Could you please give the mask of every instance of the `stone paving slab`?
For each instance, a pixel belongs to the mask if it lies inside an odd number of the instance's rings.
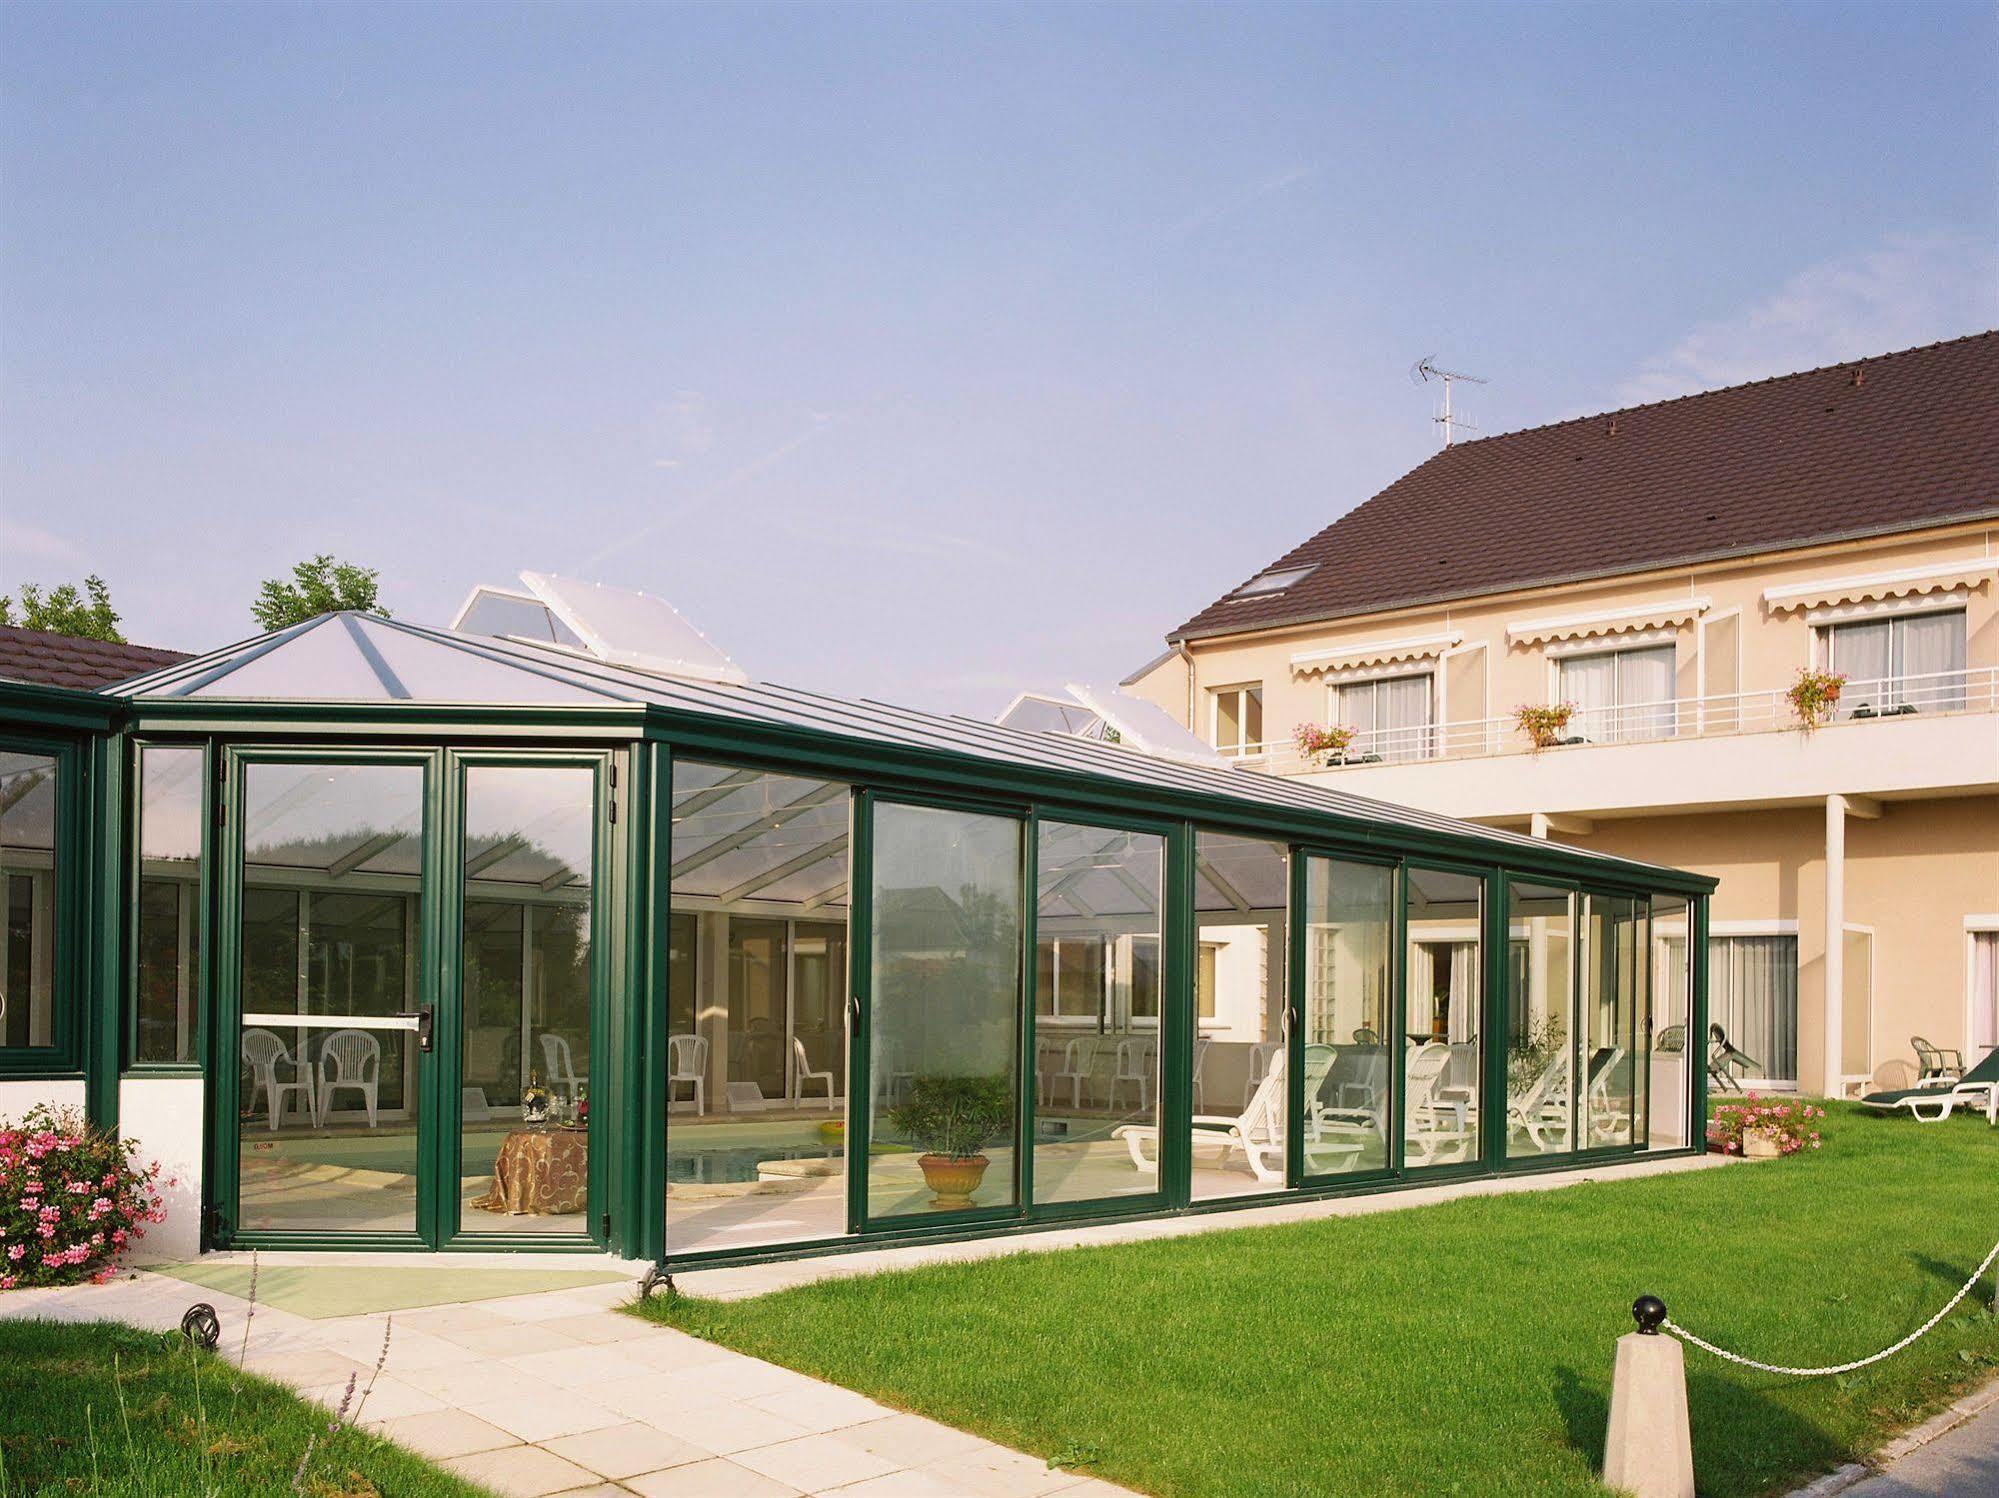
[[[349,1417],[504,1498],[635,1494],[653,1498],[785,1498],[829,1493],[849,1498],[1100,1498],[1125,1491],[877,1402],[850,1391],[620,1313],[633,1292],[626,1282],[467,1304],[315,1320],[157,1274],[140,1272],[103,1286],[12,1292],[0,1299],[0,1317],[71,1321],[114,1320],[157,1330],[175,1329],[188,1304],[206,1299],[220,1314],[222,1355],[334,1409],[356,1383]]]

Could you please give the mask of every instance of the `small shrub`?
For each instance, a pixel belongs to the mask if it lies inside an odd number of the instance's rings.
[[[1561,742],[1570,721],[1577,709],[1577,705],[1571,701],[1545,704],[1523,704],[1517,707],[1514,714],[1517,727],[1526,735],[1536,750],[1551,747]]]
[[[1775,1139],[1780,1156],[1821,1148],[1821,1136],[1815,1124],[1826,1117],[1825,1110],[1804,1102],[1774,1103],[1750,1093],[1740,1102],[1723,1104],[1714,1108],[1707,1129],[1707,1140],[1719,1153],[1743,1155],[1748,1134],[1764,1134]]]
[[[959,1159],[977,1157],[989,1141],[1010,1129],[1013,1103],[1007,1079],[1002,1076],[925,1076],[914,1079],[908,1100],[887,1110],[888,1122],[922,1152]]]
[[[15,1123],[0,1120],[0,1289],[104,1281],[112,1275],[117,1260],[143,1235],[146,1225],[164,1220],[157,1161],[142,1167],[132,1160],[136,1143],[90,1126],[74,1111],[39,1105]]]
[[[1841,674],[1801,668],[1796,679],[1786,694],[1801,727],[1810,732],[1828,720],[1837,706],[1846,677]]]
[[[1294,730],[1294,740],[1301,756],[1309,762],[1323,755],[1335,759],[1343,757],[1357,736],[1357,730],[1352,726],[1299,723]]]

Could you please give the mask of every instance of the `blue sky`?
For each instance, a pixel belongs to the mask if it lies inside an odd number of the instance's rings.
[[[1406,377],[1421,354],[1488,377],[1468,410],[1494,432],[1999,324],[1999,12],[1989,5],[641,6],[32,6],[0,9],[0,588],[102,572],[135,640],[203,649],[247,634],[256,581],[317,550],[378,567],[395,613],[442,624],[469,587],[529,568],[590,576],[667,595],[759,677],[961,711],[993,712],[1018,685],[1114,679],[1155,653],[1165,630],[1432,452],[1431,395]]]

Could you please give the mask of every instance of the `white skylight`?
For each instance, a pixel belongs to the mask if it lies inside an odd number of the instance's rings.
[[[1272,569],[1261,574],[1233,592],[1229,597],[1239,599],[1276,594],[1284,591],[1314,571],[1316,563],[1302,566]]]

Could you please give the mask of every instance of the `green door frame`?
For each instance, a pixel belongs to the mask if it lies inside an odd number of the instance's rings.
[[[1288,963],[1287,1056],[1289,1095],[1287,1126],[1287,1180],[1293,1187],[1360,1187],[1395,1180],[1401,1173],[1401,1152],[1404,1062],[1400,1032],[1404,1013],[1406,891],[1401,860],[1377,851],[1360,852],[1323,844],[1295,844],[1291,854],[1291,916]],[[1304,1074],[1308,950],[1307,946],[1310,860],[1363,866],[1387,871],[1390,879],[1388,1006],[1390,1033],[1383,1038],[1385,1070],[1384,1164],[1379,1168],[1349,1172],[1312,1172],[1306,1169]]]
[[[1107,1208],[1158,1209],[1168,1201],[1164,1148],[1166,1138],[1186,1132],[1185,1118],[1169,1110],[1168,1056],[1180,1048],[1192,1049],[1168,995],[1174,990],[1170,970],[1187,965],[1185,955],[1168,941],[1169,914],[1173,902],[1172,849],[1175,823],[1136,817],[1124,817],[1043,802],[1030,808],[1026,829],[1026,875],[1023,948],[1023,991],[1017,1111],[1022,1123],[1021,1212],[1039,1222],[1102,1214]],[[1155,1186],[1150,1192],[1036,1204],[1033,1189],[1039,1103],[1038,970],[1039,830],[1046,822],[1155,836],[1161,839],[1160,1010],[1155,1041],[1159,1076],[1155,1102],[1160,1125]]]

